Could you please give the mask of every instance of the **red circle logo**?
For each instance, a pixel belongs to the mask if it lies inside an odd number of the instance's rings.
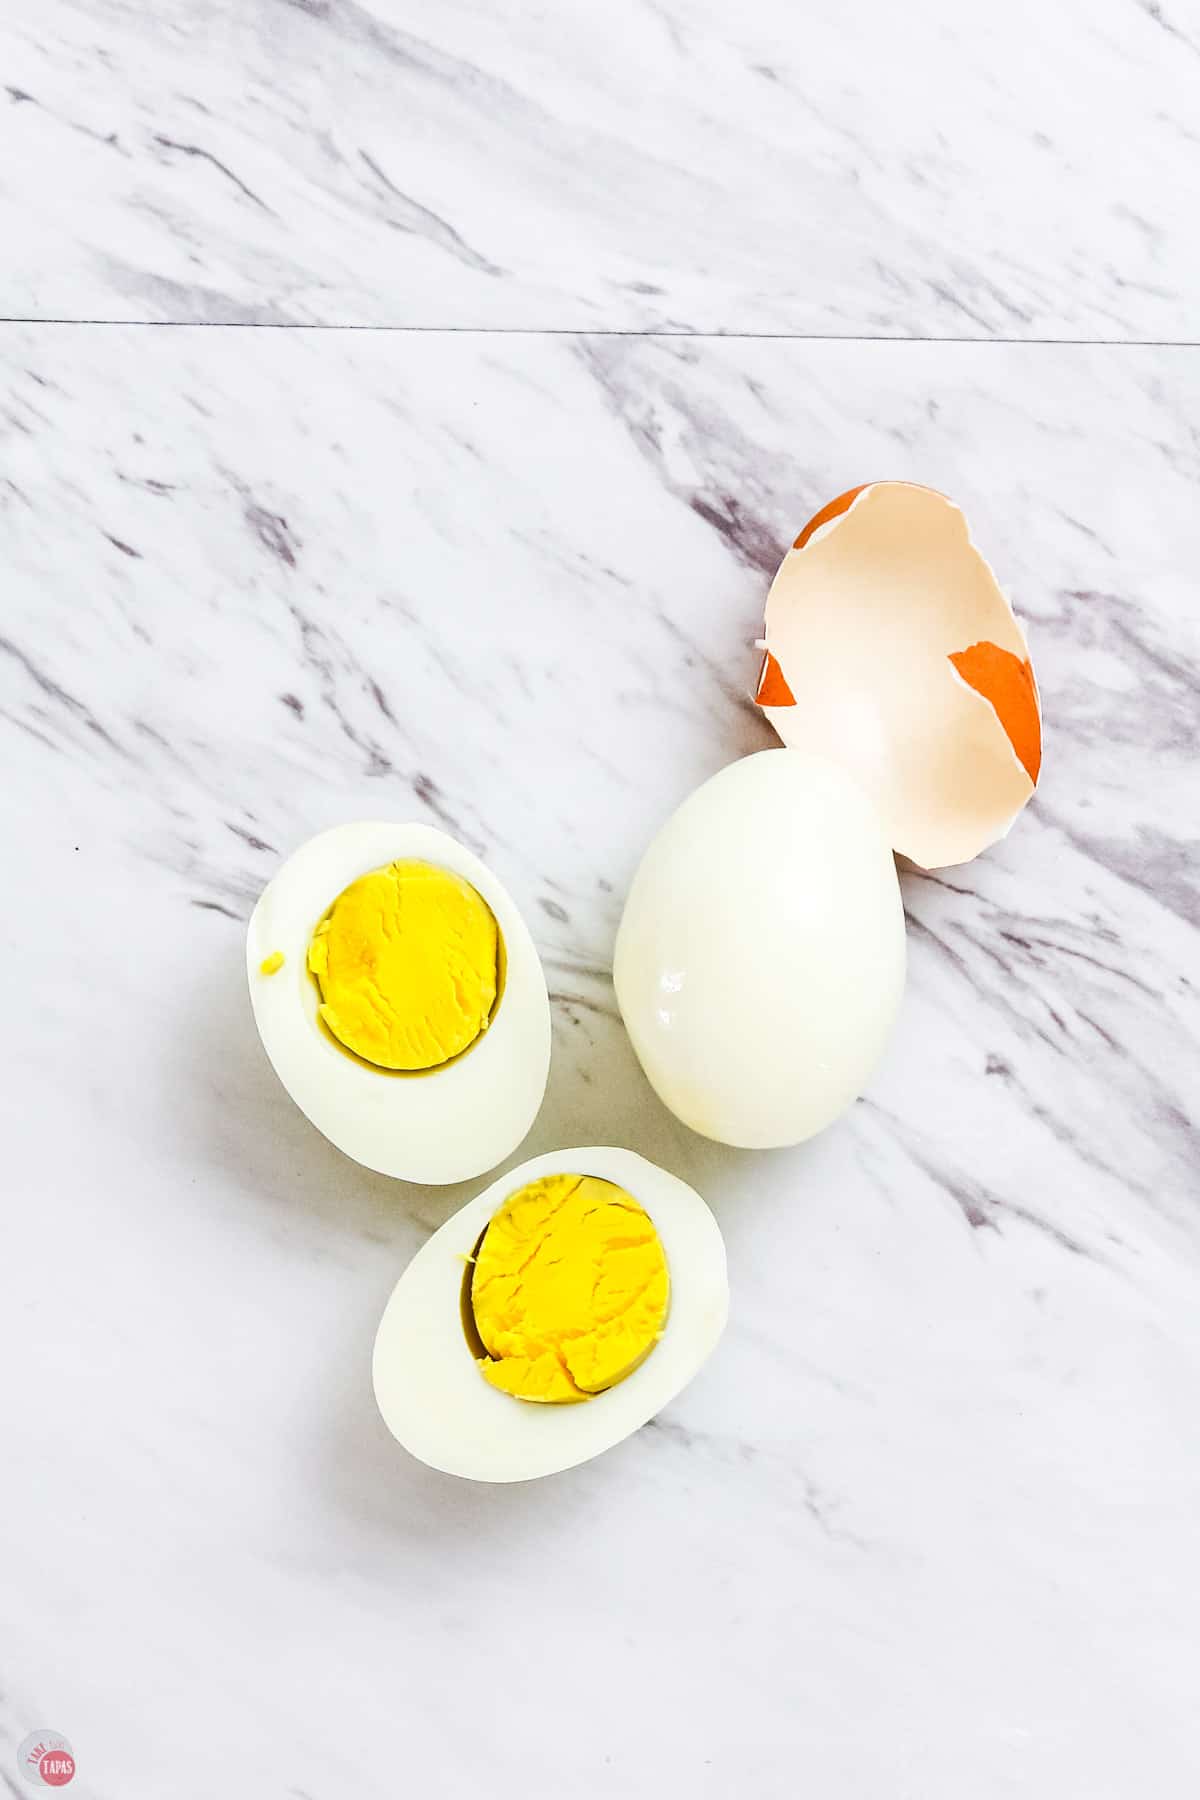
[[[64,1787],[74,1779],[76,1772],[76,1763],[70,1743],[61,1733],[43,1727],[28,1734],[17,1749],[17,1765],[24,1779],[34,1786]]]
[[[37,1767],[43,1783],[53,1787],[63,1787],[72,1780],[76,1772],[74,1758],[70,1751],[65,1749],[47,1749],[40,1758]]]

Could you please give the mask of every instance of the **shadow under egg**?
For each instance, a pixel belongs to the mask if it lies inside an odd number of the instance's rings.
[[[460,1290],[460,1316],[464,1337],[473,1359],[477,1363],[488,1359],[489,1354],[478,1330],[473,1307],[472,1286],[476,1261],[488,1229],[486,1224],[479,1234],[465,1263]]]

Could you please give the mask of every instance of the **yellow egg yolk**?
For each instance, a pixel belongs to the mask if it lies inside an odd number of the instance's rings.
[[[335,1040],[367,1062],[392,1072],[436,1069],[471,1046],[487,1027],[496,1000],[499,981],[500,938],[495,918],[477,891],[459,875],[419,860],[396,861],[361,877],[343,891],[317,926],[308,951],[308,967],[321,993],[318,1015]]]
[[[283,953],[277,950],[269,954],[260,964],[260,974],[267,977],[274,975],[284,966],[285,958]]]
[[[649,1354],[663,1331],[670,1296],[666,1258],[655,1227],[644,1209],[623,1188],[599,1178],[559,1173],[531,1183],[510,1196],[489,1224],[476,1253],[470,1286],[471,1306],[478,1335],[487,1356],[478,1364],[486,1381],[517,1398],[542,1402],[582,1401],[622,1380]]]

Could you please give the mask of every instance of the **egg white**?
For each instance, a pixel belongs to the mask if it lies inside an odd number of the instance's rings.
[[[372,1170],[412,1182],[444,1185],[473,1177],[502,1162],[526,1136],[544,1096],[550,1060],[551,1020],[544,974],[529,930],[503,885],[472,852],[441,831],[418,823],[363,822],[339,826],[310,839],[280,868],[257,902],[247,932],[247,972],[254,1016],[266,1053],[289,1095],[316,1127],[346,1155]],[[412,858],[443,867],[470,881],[491,909],[503,938],[507,962],[504,990],[487,1031],[460,1057],[441,1069],[404,1076],[375,1071],[343,1052],[323,1033],[318,1020],[319,993],[307,970],[307,952],[315,926],[338,895],[358,877],[395,860]],[[275,951],[284,953],[284,966],[272,976],[261,975],[260,964]]]
[[[632,1152],[612,1146],[568,1149],[537,1157],[499,1178],[443,1225],[411,1261],[391,1295],[378,1329],[373,1358],[374,1394],[388,1429],[414,1457],[442,1472],[480,1481],[515,1482],[555,1473],[579,1464],[624,1440],[670,1402],[692,1378],[718,1342],[729,1312],[725,1248],[715,1220],[701,1197],[685,1183]],[[585,1402],[561,1405],[527,1403],[493,1388],[481,1375],[464,1334],[461,1309],[465,1265],[486,1225],[511,1193],[530,1182],[558,1172],[598,1177],[622,1186],[649,1214],[663,1244],[671,1282],[670,1306],[663,1334],[645,1361],[619,1384]]]

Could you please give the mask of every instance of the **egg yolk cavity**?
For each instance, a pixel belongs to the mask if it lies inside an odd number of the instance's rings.
[[[469,1270],[469,1319],[479,1340],[475,1348],[483,1376],[492,1386],[523,1400],[554,1403],[583,1401],[623,1380],[650,1354],[662,1333],[669,1304],[669,1274],[662,1244],[648,1214],[628,1192],[605,1179],[558,1173],[533,1182],[510,1195],[484,1231]]]
[[[361,877],[341,892],[316,927],[306,959],[320,994],[318,1018],[337,1043],[370,1065],[389,1072],[437,1069],[469,1049],[488,1027],[500,991],[503,947],[496,921],[485,901],[467,881],[448,870],[418,860],[396,861]]]

